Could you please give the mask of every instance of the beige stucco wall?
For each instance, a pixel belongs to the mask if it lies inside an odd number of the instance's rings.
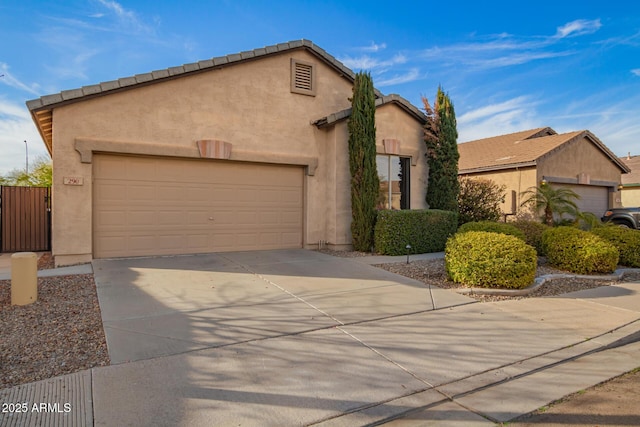
[[[328,213],[326,217],[326,242],[329,247],[339,249],[349,248],[351,244],[351,236],[350,225],[351,221],[350,176],[348,152],[348,130],[347,121],[343,120],[330,127],[327,131],[326,147],[328,155],[332,156],[334,162],[327,162],[327,204],[325,208]],[[394,103],[390,103],[377,108],[375,117],[376,123],[376,153],[381,154],[387,154],[383,143],[384,139],[393,139],[399,141],[399,151],[397,155],[404,157],[411,157],[412,163],[410,177],[411,181],[410,186],[411,190],[410,205],[411,209],[426,209],[425,195],[428,178],[428,169],[425,156],[426,149],[422,139],[422,123]]]
[[[427,205],[425,200],[428,177],[428,169],[426,155],[426,146],[423,140],[423,124],[412,116],[408,115],[402,108],[395,104],[388,104],[376,109],[376,145],[378,154],[385,154],[383,142],[386,139],[394,139],[400,141],[400,150],[399,155],[403,157],[411,157],[410,182],[410,209],[426,209]]]
[[[580,140],[561,146],[558,150],[551,153],[538,161],[538,179],[541,180],[545,177],[572,179],[578,184],[578,176],[582,174],[588,184],[595,185],[607,186],[611,189],[608,202],[609,207],[621,207],[621,194],[616,188],[621,181],[621,170],[592,142],[585,136]]]
[[[305,176],[304,247],[317,247],[319,241],[331,242],[341,247],[350,244],[350,211],[348,170],[346,121],[340,122],[330,129],[319,129],[311,123],[322,117],[350,107],[352,83],[306,50],[295,50],[196,74],[156,83],[55,108],[53,112],[53,220],[52,237],[53,253],[59,265],[90,261],[92,257],[92,174],[91,153],[87,146],[103,152],[158,154],[179,157],[200,157],[195,141],[205,139],[221,140],[232,144],[231,160],[260,161],[288,164],[318,164]],[[380,108],[379,138],[387,136],[402,140],[406,151],[418,133],[419,123],[397,107],[390,106]],[[291,57],[316,64],[316,97],[290,93]],[[82,185],[64,184],[64,177],[79,179]],[[412,179],[427,179],[422,170],[416,173],[412,169]],[[419,207],[420,194],[412,194],[412,207]],[[412,183],[412,193],[421,187]],[[75,148],[83,148],[83,158]]]
[[[636,187],[634,188],[627,188],[623,189],[620,193],[621,199],[621,206],[628,207],[640,207],[640,187]]]
[[[553,152],[538,161],[538,172],[540,177],[545,176],[560,177],[573,179],[577,179],[578,175],[583,173],[588,174],[591,181],[604,181],[608,182],[619,183],[621,178],[621,171],[602,151],[585,137],[578,141],[561,146],[558,150]]]
[[[472,178],[478,178],[491,180],[500,186],[505,186],[505,201],[501,206],[502,213],[510,216],[515,215],[524,209],[519,207],[522,201],[521,193],[537,185],[537,176],[535,167],[528,167],[524,168],[518,168],[501,171],[485,172],[465,175]]]

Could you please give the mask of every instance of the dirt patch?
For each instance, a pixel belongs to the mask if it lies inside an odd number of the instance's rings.
[[[570,395],[536,411],[505,424],[511,427],[522,427],[547,426],[553,427],[578,426],[640,426],[640,408],[638,404],[638,396],[640,396],[640,368],[631,372],[582,391]]]

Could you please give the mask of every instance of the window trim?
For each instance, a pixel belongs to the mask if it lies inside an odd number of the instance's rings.
[[[393,154],[377,153],[376,156],[384,157],[388,159],[386,172],[389,180],[388,187],[388,194],[386,195],[387,203],[383,209],[392,209],[393,201],[393,188],[391,176],[393,167],[392,162],[392,158],[398,159],[402,173],[406,173],[406,179],[400,180],[400,210],[407,210],[411,209],[410,192],[411,194],[411,176],[410,172],[411,166],[411,157]]]

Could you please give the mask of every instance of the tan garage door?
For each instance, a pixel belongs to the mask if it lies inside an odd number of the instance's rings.
[[[94,254],[95,258],[196,253],[223,251],[298,248],[302,245],[303,171],[300,167],[217,161],[191,160],[125,156],[95,155],[94,159],[93,208],[93,236]]]
[[[609,192],[607,187],[586,185],[555,184],[558,186],[569,188],[582,197],[576,203],[582,212],[592,212],[599,218],[605,213],[608,208],[608,202]]]

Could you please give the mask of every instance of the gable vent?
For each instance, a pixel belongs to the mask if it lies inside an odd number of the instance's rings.
[[[314,64],[298,60],[291,58],[291,92],[301,94],[315,96],[315,75]]]

